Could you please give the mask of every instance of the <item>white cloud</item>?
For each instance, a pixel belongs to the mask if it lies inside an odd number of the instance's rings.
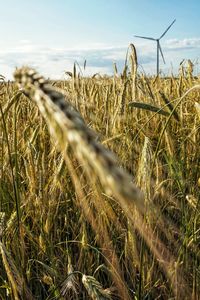
[[[29,41],[25,40],[26,41],[21,41],[17,47],[8,49],[0,49],[0,59],[1,73],[4,73],[7,78],[11,78],[14,69],[23,65],[29,65],[38,69],[46,75],[46,76],[60,79],[66,70],[71,71],[76,60],[82,66],[86,58],[87,64],[86,70],[83,74],[87,75],[91,75],[95,73],[106,74],[112,74],[112,64],[114,60],[120,63],[125,60],[126,47],[112,47],[105,45],[93,45],[82,48],[83,49],[72,48],[45,47],[41,45],[37,45],[33,44]]]
[[[188,49],[192,49],[199,48],[200,46],[200,38],[186,38],[181,40],[175,39],[170,39],[166,41],[165,46],[166,44],[166,49],[175,50]]]
[[[0,53],[0,74],[4,75],[8,78],[12,78],[12,74],[15,68],[24,65],[29,65],[36,68],[46,76],[55,79],[62,79],[65,71],[71,71],[76,60],[82,67],[85,59],[87,62],[86,69],[84,72],[85,75],[91,75],[95,73],[106,74],[113,74],[113,62],[117,62],[118,70],[121,72],[124,65],[128,45],[111,46],[104,44],[96,44],[86,45],[80,48],[67,48],[55,46],[47,46],[35,44],[28,40],[21,40],[16,47],[10,48],[1,48]],[[200,38],[186,38],[181,40],[175,39],[161,41],[161,45],[164,53],[167,64],[164,66],[161,60],[161,67],[164,71],[168,72],[170,68],[170,62],[176,69],[183,58],[191,58],[198,57],[198,50],[200,47]],[[136,47],[139,64],[143,66],[144,70],[148,73],[154,73],[156,68],[156,42],[150,41],[135,39],[134,44]]]

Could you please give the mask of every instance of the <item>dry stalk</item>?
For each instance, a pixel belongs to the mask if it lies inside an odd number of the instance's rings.
[[[24,300],[25,299],[27,299],[34,300],[34,299],[31,293],[27,287],[26,288],[25,283],[18,270],[14,263],[13,259],[12,259],[10,254],[6,249],[6,248],[2,242],[0,242],[0,251],[2,258],[3,264],[6,271],[7,276],[11,286],[13,294],[15,300],[20,300],[22,296]]]
[[[107,289],[105,290],[97,280],[92,276],[83,275],[82,280],[82,282],[86,289],[88,293],[91,298],[91,299],[96,300],[106,300],[111,299],[111,294],[109,290]]]
[[[65,151],[68,143],[81,164],[91,168],[93,172],[97,175],[102,185],[106,191],[114,194],[117,199],[121,198],[132,203],[134,202],[138,207],[142,207],[143,195],[141,191],[133,184],[131,176],[127,174],[124,170],[117,166],[117,162],[113,154],[99,143],[97,142],[95,133],[88,127],[79,113],[57,88],[53,87],[41,76],[34,70],[24,66],[23,68],[16,70],[14,76],[16,81],[24,91],[25,94],[36,102],[49,127],[50,131],[56,140],[57,140],[62,151]]]
[[[131,51],[129,59],[130,59],[131,70],[132,86],[132,101],[134,101],[137,97],[137,66],[138,68],[137,54],[135,46],[132,44],[130,44],[130,51]]]
[[[5,229],[5,212],[0,212],[0,241],[2,239]]]
[[[65,156],[67,147],[70,146],[80,164],[93,173],[87,173],[96,175],[104,188],[106,192],[113,194],[125,213],[131,224],[131,231],[135,227],[143,237],[163,267],[170,280],[175,291],[173,270],[175,261],[163,244],[159,239],[155,239],[154,233],[150,227],[144,224],[143,219],[140,213],[144,211],[144,194],[133,184],[131,176],[127,174],[124,170],[118,167],[117,162],[113,154],[97,141],[95,133],[88,127],[79,113],[68,100],[66,100],[60,90],[52,86],[41,76],[34,70],[27,67],[24,67],[15,71],[14,77],[16,81],[20,86],[25,94],[35,102],[39,108],[41,113],[45,119],[52,135]],[[133,204],[135,204],[139,212],[133,218]],[[93,281],[84,276],[83,283],[88,284]],[[182,284],[182,278],[177,273],[178,281],[177,287]],[[128,295],[122,299],[129,299]],[[96,297],[95,299],[100,299]]]

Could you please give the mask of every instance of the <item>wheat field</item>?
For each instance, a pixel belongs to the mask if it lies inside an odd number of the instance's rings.
[[[75,63],[72,73],[67,71],[69,78],[64,81],[53,81],[47,80],[32,68],[25,66],[14,71],[14,82],[7,82],[1,77],[0,128],[0,255],[0,299],[119,299],[123,300],[160,299],[200,299],[200,145],[200,78],[193,75],[193,69],[190,61],[180,67],[179,76],[156,77],[138,73],[137,55],[134,46],[130,45],[123,72],[119,75],[116,63],[113,67],[114,75],[109,77],[96,74],[90,77],[81,76]]]

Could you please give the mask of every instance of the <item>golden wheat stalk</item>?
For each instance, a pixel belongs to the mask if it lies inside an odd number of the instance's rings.
[[[197,114],[198,114],[200,120],[200,104],[196,102],[195,101],[195,106]]]
[[[70,291],[73,293],[75,298],[77,299],[78,297],[78,283],[76,279],[75,274],[73,272],[73,267],[71,263],[71,259],[69,255],[68,256],[68,274],[67,278],[62,284],[62,286],[60,292],[62,296],[67,298],[68,295]]]
[[[82,282],[86,289],[88,293],[91,298],[91,299],[96,300],[106,300],[111,299],[111,294],[109,289],[103,289],[103,288],[99,282],[92,276],[88,276],[84,274],[82,278]]]
[[[18,270],[10,254],[2,242],[0,242],[0,252],[2,257],[2,261],[11,287],[13,295],[15,300],[26,299],[34,300],[34,298],[31,293],[29,289],[27,288],[25,283]]]
[[[91,168],[93,172],[97,175],[106,192],[110,192],[118,198],[122,198],[134,202],[140,207],[144,194],[133,184],[131,176],[118,166],[114,155],[96,140],[96,134],[88,127],[79,113],[68,100],[66,100],[60,90],[52,86],[32,68],[24,67],[15,71],[14,78],[23,90],[25,94],[36,102],[49,127],[50,131],[59,144],[61,150],[66,150],[66,142],[68,142],[79,162]]]
[[[3,236],[5,229],[5,212],[0,212],[0,241]]]
[[[19,294],[21,294],[22,288],[23,283],[21,278],[17,271],[17,270],[13,262],[10,258],[10,256],[7,251],[4,245],[0,242],[0,250],[4,267],[6,271],[7,276],[10,283],[14,298],[14,299],[18,300],[20,299]]]
[[[60,90],[52,86],[41,76],[34,70],[27,67],[24,67],[15,71],[14,76],[16,81],[22,89],[25,94],[36,103],[41,113],[45,119],[52,135],[54,137],[63,153],[66,153],[67,146],[70,146],[81,165],[84,165],[86,170],[92,171],[92,174],[96,175],[104,188],[106,192],[111,192],[118,201],[130,222],[132,231],[135,227],[143,237],[159,261],[169,277],[174,289],[174,277],[172,273],[173,268],[175,262],[173,258],[162,242],[157,239],[152,229],[144,224],[143,219],[140,213],[144,213],[144,194],[134,184],[130,175],[124,170],[118,166],[114,154],[109,151],[101,144],[97,141],[96,134],[88,127],[78,111],[73,106],[64,96]],[[136,204],[138,209],[137,214],[133,216],[133,209],[132,204]],[[178,273],[176,282],[183,282]]]

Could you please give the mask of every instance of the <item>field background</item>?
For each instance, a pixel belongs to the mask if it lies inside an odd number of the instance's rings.
[[[200,155],[199,138],[200,119],[199,106],[195,103],[200,103],[200,78],[192,76],[192,65],[190,61],[180,66],[180,75],[166,78],[137,74],[137,61],[134,49],[131,45],[123,73],[119,75],[115,64],[113,77],[101,76],[97,74],[90,78],[83,78],[76,63],[67,81],[51,82],[52,86],[61,88],[67,100],[75,106],[85,121],[97,134],[97,139],[107,148],[117,154],[119,166],[127,170],[144,194],[142,213],[139,219],[137,205],[131,209],[131,218],[127,216],[116,198],[103,189],[91,168],[80,164],[71,149],[67,149],[67,157],[71,164],[67,166],[59,144],[61,137],[56,140],[51,137],[45,120],[35,104],[20,91],[16,83],[2,81],[0,87],[0,234],[1,238],[0,247],[1,252],[0,267],[0,299],[200,299],[200,247],[200,216],[199,212],[200,180]],[[142,228],[132,226],[134,220],[136,225],[142,219]],[[77,186],[73,184],[74,175],[77,179]],[[156,113],[155,107],[163,109]],[[67,141],[61,141],[68,146]]]

